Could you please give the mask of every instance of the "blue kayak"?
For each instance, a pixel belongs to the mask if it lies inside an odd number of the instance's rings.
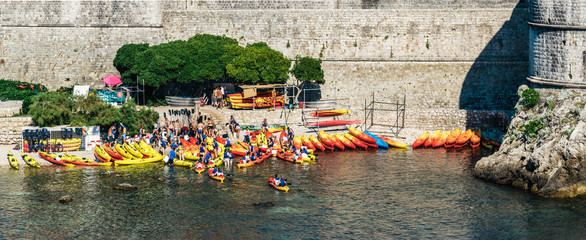
[[[378,148],[383,148],[388,149],[388,144],[384,141],[376,136],[367,131],[364,131],[364,133],[371,137],[375,139],[377,144],[380,147]]]

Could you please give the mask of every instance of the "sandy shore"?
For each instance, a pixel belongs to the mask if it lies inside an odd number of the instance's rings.
[[[414,129],[403,129],[400,133],[398,137],[390,137],[393,139],[400,142],[410,145],[414,142],[416,138],[422,134],[426,130]],[[10,167],[9,163],[6,157],[9,151],[13,153],[22,166],[26,165],[22,158],[20,154],[20,150],[14,150],[16,145],[0,145],[0,153],[3,159],[0,162],[0,167]],[[315,133],[310,129],[297,125],[291,125],[292,128],[296,135],[315,135]],[[91,151],[78,151],[74,152],[70,152],[70,154],[83,157],[90,159],[94,159],[93,152]],[[40,166],[49,166],[53,165],[53,164],[39,157],[38,153],[29,153],[29,155],[39,162]],[[155,109],[161,114],[168,111],[170,109],[182,109],[182,107],[159,107]],[[384,129],[375,129],[370,130],[378,136],[377,132],[384,131]],[[243,133],[241,131],[240,141],[243,137]],[[382,136],[390,136],[387,134],[379,134]],[[235,138],[230,136],[231,140],[235,140]],[[224,111],[231,111],[229,108]],[[343,133],[343,130],[338,132]],[[328,133],[334,133],[333,131]],[[221,124],[226,124],[224,123],[218,123]]]

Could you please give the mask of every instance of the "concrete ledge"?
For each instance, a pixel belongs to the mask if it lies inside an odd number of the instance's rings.
[[[526,78],[528,82],[544,85],[561,87],[570,88],[586,89],[586,83],[577,83],[565,82],[554,80],[537,77],[533,76],[530,76]]]

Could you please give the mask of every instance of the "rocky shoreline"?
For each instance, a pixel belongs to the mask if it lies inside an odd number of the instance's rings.
[[[501,184],[505,184],[528,190],[537,194],[548,197],[573,197],[586,194],[586,111],[583,111],[586,101],[586,91],[578,90],[564,90],[538,89],[539,97],[536,105],[532,107],[527,106],[527,98],[521,97],[516,107],[516,113],[503,140],[501,147],[497,152],[478,161],[474,170],[476,177]],[[519,90],[520,97],[527,87],[523,85]]]

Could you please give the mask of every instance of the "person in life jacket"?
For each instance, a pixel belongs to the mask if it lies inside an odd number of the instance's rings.
[[[271,137],[269,137],[268,142],[268,148],[273,148],[274,146],[274,139],[271,135]]]
[[[251,145],[249,145],[248,150],[249,153],[253,153],[254,151],[254,147]]]
[[[220,176],[224,174],[220,171],[219,170],[218,168],[214,167],[215,168],[211,168],[207,170],[212,174],[210,175],[216,176]]]
[[[304,158],[308,158],[308,153],[307,148],[306,146],[302,146],[301,149],[301,157]]]
[[[210,160],[211,161],[213,162],[212,154],[209,152],[208,151],[205,155],[204,160],[204,162],[207,166]]]
[[[226,167],[226,168],[230,168],[231,165],[233,160],[233,154],[231,153],[231,149],[230,147],[226,147],[223,158],[224,158],[224,163]]]
[[[278,177],[276,173],[275,176],[273,180],[273,184],[276,186],[282,187],[286,186],[286,182],[285,179],[281,178]]]
[[[243,141],[248,144],[249,142],[250,144],[250,132],[248,127],[246,127],[245,130],[244,135],[244,139]]]

